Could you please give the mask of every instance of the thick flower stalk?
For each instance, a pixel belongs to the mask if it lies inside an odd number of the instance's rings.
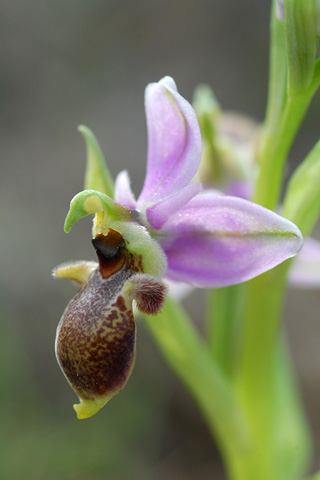
[[[145,98],[149,143],[146,177],[141,194],[136,201],[131,190],[129,177],[126,171],[119,173],[113,190],[110,181],[101,182],[98,176],[89,173],[94,170],[99,172],[101,156],[94,138],[88,130],[82,128],[87,141],[89,157],[86,187],[90,188],[73,197],[65,224],[67,233],[78,219],[94,213],[93,241],[100,265],[83,262],[58,267],[55,271],[56,276],[69,278],[79,283],[81,288],[64,312],[57,332],[56,349],[58,361],[68,380],[80,399],[80,406],[75,406],[79,419],[91,416],[125,385],[132,369],[135,353],[135,329],[131,303],[134,299],[138,309],[147,314],[158,313],[163,303],[165,288],[161,278],[184,282],[201,287],[222,287],[246,281],[274,267],[297,253],[303,244],[301,232],[294,224],[271,211],[244,199],[226,196],[216,191],[203,191],[200,183],[191,183],[198,169],[201,157],[201,137],[196,115],[190,104],[179,94],[173,79],[166,77],[159,82],[147,86]],[[92,159],[96,156],[97,160],[93,167]]]

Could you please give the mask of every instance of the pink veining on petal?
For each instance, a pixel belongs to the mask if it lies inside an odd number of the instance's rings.
[[[218,196],[210,197],[197,196],[193,199],[173,217],[169,221],[165,226],[166,236],[159,239],[168,259],[168,274],[170,278],[202,287],[220,287],[239,283],[250,279],[270,269],[296,254],[302,246],[303,241],[300,231],[295,225],[271,211],[253,203],[239,198]]]
[[[131,189],[130,183],[130,179],[127,171],[125,170],[120,172],[116,178],[115,183],[115,201],[120,204],[130,209],[135,209],[136,205],[136,201]]]
[[[144,186],[138,201],[139,206],[146,204],[151,205],[187,186],[194,176],[198,168],[201,156],[201,135],[195,112],[189,103],[177,92],[174,81],[167,77],[157,83],[149,84],[146,90],[145,99],[148,133],[148,148],[147,171]]]

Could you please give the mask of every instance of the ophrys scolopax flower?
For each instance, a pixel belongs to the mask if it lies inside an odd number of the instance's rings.
[[[135,355],[135,329],[131,302],[136,301],[137,308],[146,313],[157,313],[163,304],[166,287],[160,279],[164,277],[202,287],[221,287],[245,281],[275,266],[298,252],[303,242],[300,231],[295,225],[271,211],[243,199],[225,196],[216,191],[201,191],[201,183],[191,183],[197,171],[201,156],[201,137],[196,115],[190,104],[179,94],[173,79],[167,77],[147,87],[145,97],[149,142],[146,177],[142,191],[137,201],[131,191],[129,177],[126,171],[120,173],[116,179],[113,198],[113,189],[106,187],[104,193],[95,179],[90,186],[95,190],[84,190],[73,198],[65,225],[67,233],[79,218],[94,213],[93,242],[100,264],[84,262],[63,265],[55,270],[55,276],[71,278],[80,284],[81,288],[65,311],[58,328],[56,346],[58,361],[68,380],[80,399],[80,404],[75,406],[79,418],[85,418],[94,414],[115,394],[124,386],[131,372]]]

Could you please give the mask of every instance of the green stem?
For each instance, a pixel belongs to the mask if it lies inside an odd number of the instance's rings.
[[[316,473],[316,474],[312,476],[307,478],[306,480],[320,480],[320,472]]]
[[[243,289],[244,285],[237,285],[229,287],[212,290],[208,290],[207,332],[208,344],[215,362],[226,375],[231,376],[234,368],[238,343],[239,326],[242,312]]]
[[[283,344],[279,348],[279,337],[281,333],[279,323],[281,317],[286,276],[290,262],[286,262],[275,269],[254,279],[247,284],[246,301],[243,330],[243,340],[238,370],[235,376],[235,383],[239,401],[247,420],[250,436],[254,440],[246,454],[238,458],[237,453],[231,458],[233,469],[231,479],[236,480],[256,479],[263,480],[296,480],[305,467],[310,453],[309,437],[290,366]]]
[[[268,99],[266,117],[266,125],[275,125],[277,122],[281,113],[286,98],[287,78],[287,61],[286,42],[284,26],[283,22],[279,21],[276,15],[276,0],[273,0],[273,5],[272,9],[270,26],[271,38],[269,65],[270,63],[268,90]]]
[[[250,432],[255,440],[252,456],[247,462],[240,459],[236,479],[250,478],[254,474],[260,480],[287,480],[291,466],[284,461],[281,446],[277,441],[281,427],[278,414],[279,398],[277,378],[277,372],[282,366],[283,361],[278,354],[279,337],[287,272],[291,262],[287,261],[275,269],[248,282],[246,291],[241,350],[236,377],[236,387],[242,407],[248,419]],[[319,83],[318,63],[315,68],[314,77],[309,88],[303,91],[292,90],[287,84],[284,90],[286,62],[283,55],[285,46],[283,28],[276,19],[273,11],[270,87],[266,122],[262,135],[258,154],[259,172],[254,201],[274,211],[278,208],[281,193],[285,163],[296,134]],[[296,399],[295,388],[288,389],[288,396],[295,411],[292,418],[298,418],[300,414],[300,406]],[[307,434],[301,440],[307,452]],[[300,458],[297,467],[302,465],[304,460]],[[269,471],[263,467],[268,464]]]
[[[263,423],[265,412],[261,411],[257,418],[257,423],[250,425],[251,435],[254,440],[247,451],[239,457],[235,451],[230,460],[230,478],[237,480],[257,479],[262,480],[298,480],[306,470],[310,457],[310,439],[304,416],[302,412],[299,396],[297,392],[294,376],[291,369],[285,342],[280,337],[274,357],[273,408],[273,428],[268,432],[259,431],[259,424]],[[256,393],[252,387],[252,397]],[[252,412],[250,405],[249,418]],[[265,433],[271,435],[265,438]]]
[[[284,336],[281,337],[276,353],[275,388],[275,412],[276,416],[275,421],[276,428],[274,442],[277,448],[281,462],[281,469],[286,472],[287,478],[292,480],[301,478],[306,471],[310,461],[311,451],[311,445],[310,432],[302,406],[300,395],[298,390],[295,376],[292,368],[289,354]]]
[[[288,72],[286,37],[284,23],[279,21],[275,14],[276,0],[273,0],[273,9],[271,19],[271,40],[269,86],[266,120],[261,137],[257,160],[260,169],[255,191],[254,201],[272,210],[277,210],[281,193],[285,163],[289,152],[299,127],[304,117],[313,96],[319,87],[320,81],[320,60],[315,61],[312,81],[308,88],[298,90],[292,89],[288,83]]]
[[[281,193],[285,163],[293,141],[311,100],[311,95],[302,94],[288,97],[285,107],[278,121],[270,127],[267,123],[262,134],[258,160],[260,166],[259,175],[256,186],[256,192],[254,196],[254,201],[272,210],[276,210],[278,206]]]
[[[256,456],[262,454],[267,458],[269,463],[275,463],[276,452],[274,452],[273,438],[275,423],[274,409],[275,401],[275,347],[278,341],[279,328],[278,324],[282,309],[285,280],[285,276],[282,271],[283,265],[248,282],[247,288],[246,303],[243,328],[242,355],[239,360],[237,379],[237,387],[242,405],[248,417],[255,441]]]
[[[192,323],[180,305],[168,298],[162,311],[156,318],[144,317],[145,322],[168,363],[190,391],[207,421],[208,425],[219,444],[224,455],[229,455],[229,451],[245,449],[248,441],[246,428],[242,414],[235,401],[232,386],[213,361],[211,354],[205,343],[200,338]]]

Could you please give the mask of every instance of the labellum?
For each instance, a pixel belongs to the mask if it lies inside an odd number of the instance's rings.
[[[124,387],[133,369],[135,358],[136,329],[133,314],[133,300],[136,300],[137,308],[145,313],[156,314],[162,307],[166,290],[165,285],[153,276],[143,274],[141,256],[128,251],[125,240],[116,230],[109,229],[107,235],[97,234],[92,241],[97,253],[99,264],[91,262],[81,262],[63,265],[57,268],[54,273],[56,277],[67,277],[82,286],[65,310],[58,326],[56,340],[56,354],[59,365],[71,386],[80,399],[80,403],[73,406],[79,419],[87,418],[95,414],[116,394]]]

